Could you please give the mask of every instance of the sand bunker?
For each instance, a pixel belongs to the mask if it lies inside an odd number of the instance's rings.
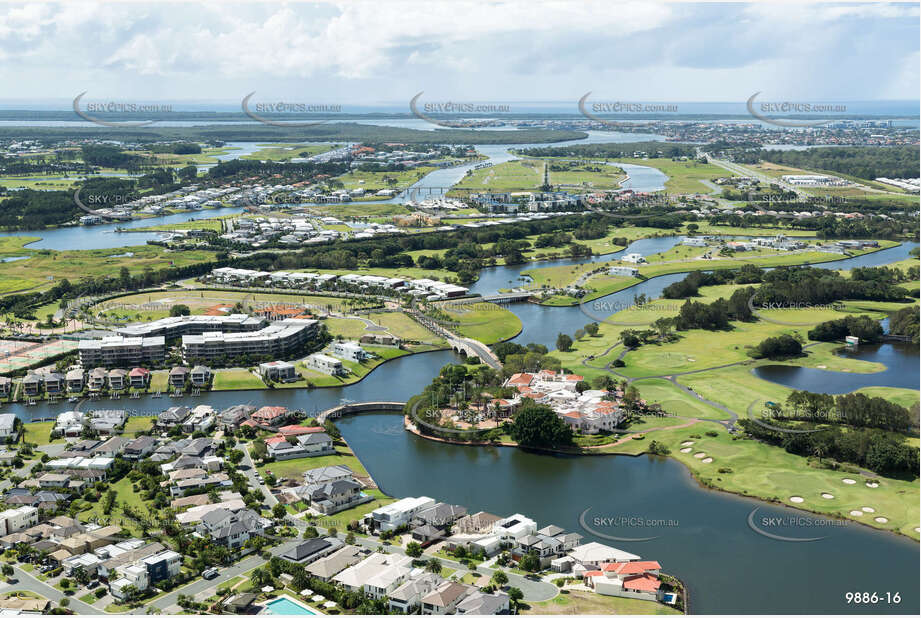
[[[681,446],[684,447],[690,446],[694,444],[694,441],[686,441],[681,443]]]
[[[874,513],[875,511],[875,509],[871,507],[865,506],[861,508],[861,510],[866,513]]]
[[[804,501],[805,500],[801,497],[797,496],[790,496],[789,500],[794,503],[803,503]]]
[[[829,493],[822,493],[821,496],[822,498],[827,499],[833,499],[834,497],[834,495]]]
[[[888,523],[888,519],[885,517],[880,516],[873,519],[878,523]]]
[[[817,365],[817,368],[820,369],[827,369],[827,366],[825,365]]]
[[[850,515],[855,517],[862,516],[864,513],[862,511],[858,510],[852,510],[851,512],[850,510]]]
[[[713,462],[713,458],[712,457],[708,457],[703,459],[702,458],[702,463],[708,464]]]
[[[854,479],[846,478],[845,478],[841,481],[845,484],[851,485],[856,484],[856,481]]]
[[[867,481],[866,486],[870,488],[875,488],[879,487],[879,483],[875,482],[868,482]]]
[[[700,459],[706,457],[706,453],[702,452],[697,452],[699,453],[694,454],[694,457]]]
[[[687,453],[691,452],[692,449],[690,447],[686,447],[686,448],[679,449],[681,453]]]

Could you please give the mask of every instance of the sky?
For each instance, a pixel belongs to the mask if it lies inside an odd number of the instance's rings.
[[[744,4],[623,2],[458,1],[292,2],[208,3],[78,2],[0,3],[0,101],[70,100],[85,90],[91,98],[142,101],[237,101],[253,90],[266,100],[370,105],[406,101],[421,90],[430,101],[574,101],[590,90],[594,99],[642,101],[743,101],[759,90],[767,100],[838,101],[917,100],[919,91],[919,4]]]

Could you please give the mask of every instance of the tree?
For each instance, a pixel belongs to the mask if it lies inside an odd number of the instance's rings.
[[[592,322],[585,325],[584,329],[586,333],[593,337],[597,335],[599,331],[599,326],[597,322]]]
[[[271,579],[270,573],[261,567],[256,567],[253,571],[250,579],[255,588],[260,588],[266,585]]]
[[[191,314],[190,308],[186,305],[182,304],[171,305],[170,312],[170,316],[174,317],[181,316],[187,316]]]
[[[408,543],[405,551],[407,556],[414,558],[417,558],[421,556],[423,552],[421,545],[417,542],[413,541]]]
[[[257,440],[252,443],[252,454],[255,458],[260,459],[264,459],[268,456],[268,452],[266,444],[263,440]]]
[[[557,335],[556,343],[556,347],[559,351],[564,352],[569,352],[572,348],[573,342],[572,338],[565,334],[561,333]]]
[[[284,505],[280,503],[277,503],[273,506],[272,511],[273,517],[278,520],[282,520],[287,516],[287,511]]]
[[[540,561],[536,553],[532,552],[522,557],[519,561],[519,567],[523,570],[531,572],[537,572],[540,568]]]
[[[509,595],[510,599],[516,607],[523,598],[523,592],[519,588],[515,587],[510,587],[507,591],[508,596]]]
[[[427,561],[426,566],[426,570],[437,575],[441,573],[443,568],[441,562],[437,558],[433,557]]]
[[[501,588],[505,586],[508,582],[508,578],[506,574],[501,570],[496,570],[493,575],[490,581],[498,587]]]
[[[244,454],[241,450],[237,449],[232,449],[228,454],[228,460],[235,465],[240,463],[240,461],[244,458]]]
[[[528,403],[524,403],[512,423],[508,425],[510,435],[520,446],[545,447],[566,447],[572,444],[572,429],[548,406],[534,404],[525,399]]]

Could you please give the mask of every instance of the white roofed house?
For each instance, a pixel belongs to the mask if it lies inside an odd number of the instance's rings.
[[[190,372],[190,378],[192,385],[199,388],[208,386],[212,378],[212,372],[209,367],[201,365],[196,365]]]
[[[289,437],[277,436],[265,440],[269,455],[277,460],[282,460],[307,457],[313,457],[335,453],[332,438],[324,432],[316,432]]]
[[[312,354],[305,359],[304,364],[307,368],[316,371],[329,375],[343,375],[345,371],[341,360],[327,355],[316,353],[318,354]]]
[[[62,413],[57,418],[54,428],[54,432],[67,436],[73,437],[78,436],[82,433],[85,422],[85,415],[81,412],[75,410]]]
[[[333,356],[346,360],[361,363],[371,355],[366,351],[357,343],[347,341],[341,342],[336,341],[332,345],[332,352]]]
[[[351,592],[363,592],[376,599],[380,599],[388,595],[404,582],[411,572],[412,558],[396,553],[374,553],[363,560],[347,568],[331,579]]]
[[[591,542],[577,546],[570,551],[570,554],[577,563],[586,569],[599,569],[603,563],[626,562],[640,560],[640,556],[599,543],[595,542]]]
[[[365,523],[373,530],[391,531],[401,526],[406,525],[420,512],[435,505],[437,501],[425,496],[404,498],[393,503],[376,509],[365,516]]]
[[[17,417],[13,414],[0,414],[0,439],[7,439],[16,435]]]

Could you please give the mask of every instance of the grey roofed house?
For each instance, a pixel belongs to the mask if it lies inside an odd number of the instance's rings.
[[[7,436],[12,435],[15,427],[15,422],[17,417],[13,414],[0,414],[0,435]]]
[[[258,595],[254,593],[241,593],[230,597],[221,603],[224,607],[224,608],[234,614],[242,614],[258,597]]]
[[[172,463],[173,470],[181,470],[195,468],[203,468],[203,460],[199,457],[188,455],[182,455]]]
[[[157,417],[157,425],[164,427],[171,427],[179,424],[187,418],[191,414],[191,410],[186,406],[174,406],[160,413]]]
[[[331,578],[346,568],[359,562],[361,558],[362,553],[359,547],[351,545],[345,545],[331,554],[316,561],[307,567],[306,572],[325,581]]]
[[[522,538],[518,542],[522,549],[533,550],[542,555],[549,551],[554,552],[562,548],[563,543],[560,539],[541,534],[535,535],[528,535]]]
[[[123,436],[113,436],[100,445],[95,451],[95,455],[108,456],[114,456],[122,452],[131,439]]]
[[[412,538],[417,541],[427,543],[443,537],[446,533],[442,530],[431,525],[426,524],[412,530]]]
[[[403,609],[407,604],[418,600],[431,592],[445,581],[445,579],[433,573],[426,573],[418,577],[405,582],[388,595],[391,600],[399,602]]]
[[[317,559],[331,553],[343,545],[342,541],[336,538],[313,538],[302,542],[281,556],[284,559],[299,563],[312,562]]]
[[[542,534],[548,536],[555,536],[565,531],[563,528],[551,524],[537,531],[537,534]]]
[[[342,479],[348,479],[352,477],[353,473],[349,467],[345,465],[334,465],[308,470],[304,473],[305,485],[312,485],[330,482]]]
[[[210,453],[213,448],[213,438],[198,438],[190,441],[187,445],[182,448],[181,453],[184,455],[202,457]]]
[[[238,404],[224,409],[219,414],[220,424],[226,426],[235,427],[248,418],[256,410],[256,406],[245,404]]]
[[[481,591],[477,591],[462,599],[456,606],[456,613],[459,615],[496,615],[502,613],[508,613],[510,602],[510,597],[507,593],[500,591],[496,591],[490,594],[485,593]]]
[[[124,457],[129,459],[133,458],[136,459],[142,457],[152,451],[156,445],[157,442],[155,438],[148,436],[142,436],[135,439],[126,444],[123,453]]]
[[[414,522],[429,525],[438,528],[445,528],[467,514],[467,510],[464,506],[450,504],[439,502],[432,506],[417,513],[413,519]]]

